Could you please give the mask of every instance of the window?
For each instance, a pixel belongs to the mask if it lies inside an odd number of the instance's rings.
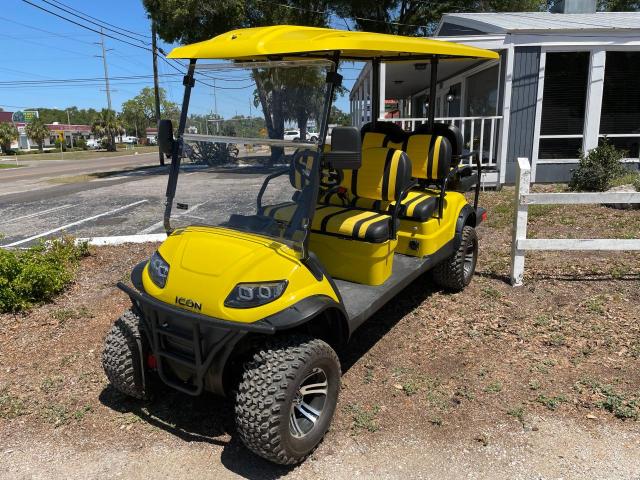
[[[579,157],[579,152],[582,147],[589,68],[589,52],[548,52],[546,58],[542,112],[540,130],[539,159],[573,159]]]
[[[627,158],[638,158],[640,153],[640,52],[608,51],[606,55],[606,63],[600,126],[600,137],[608,136],[609,141],[618,148],[625,150]]]
[[[496,115],[497,109],[498,75],[498,65],[481,71],[471,76],[466,79],[466,95],[465,116],[491,116]]]

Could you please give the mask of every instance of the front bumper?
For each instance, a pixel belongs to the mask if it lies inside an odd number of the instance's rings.
[[[311,296],[274,315],[252,323],[235,322],[211,317],[182,309],[158,300],[145,292],[142,283],[142,273],[146,262],[142,262],[133,269],[131,277],[133,288],[118,281],[117,287],[129,296],[134,307],[141,315],[143,322],[142,327],[152,353],[156,359],[157,371],[162,381],[173,388],[193,396],[201,394],[205,389],[224,395],[223,374],[225,365],[237,343],[248,333],[268,335],[272,335],[278,331],[292,328],[307,321],[326,308],[337,305],[331,298],[323,296]]]

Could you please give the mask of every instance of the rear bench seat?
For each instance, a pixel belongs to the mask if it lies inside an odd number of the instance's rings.
[[[367,149],[366,159],[359,170],[345,170],[342,183],[349,186],[363,203],[370,204],[389,205],[397,200],[410,181],[411,175],[411,163],[405,153],[395,149],[378,147]],[[377,211],[365,210],[360,206],[340,203],[333,204],[325,203],[317,206],[311,227],[311,232],[377,243],[385,242],[393,237],[392,217],[381,209]],[[262,214],[283,221],[290,221],[296,206],[292,201],[264,207]],[[291,164],[290,179],[292,186],[298,190],[303,189],[302,177],[297,169],[305,167],[305,158],[301,156]]]
[[[410,191],[401,202],[401,209],[398,214],[400,219],[422,222],[428,221],[438,209],[440,191],[426,187],[431,184],[440,184],[449,171],[451,163],[451,144],[445,137],[423,133],[407,133],[395,124],[387,122],[378,122],[375,127],[369,122],[362,129],[363,167],[369,162],[369,148],[384,147],[401,150],[407,153],[412,165],[412,177],[422,182],[422,188]],[[386,212],[395,207],[395,201],[366,198],[353,188],[350,182],[350,171],[345,171],[341,185],[342,189],[334,189],[321,197],[320,204],[349,206],[363,209]]]

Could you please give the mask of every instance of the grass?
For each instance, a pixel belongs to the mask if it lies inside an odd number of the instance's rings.
[[[492,382],[485,387],[484,392],[489,393],[496,394],[501,392],[503,387],[501,383],[502,382],[496,381]]]
[[[10,394],[5,391],[0,391],[0,418],[5,419],[13,419],[23,415],[26,413],[26,408],[24,402],[19,398]]]
[[[349,409],[352,415],[352,428],[355,430],[365,430],[369,432],[374,432],[379,430],[379,426],[376,420],[376,417],[380,410],[380,406],[376,405],[369,409],[365,409],[359,405],[349,405]]]
[[[515,418],[524,426],[524,419],[525,411],[522,405],[517,407],[514,407],[508,410],[507,414]]]
[[[630,172],[626,174],[615,178],[610,182],[611,187],[615,187],[625,185],[633,185],[636,190],[640,192],[640,174],[637,172]]]
[[[55,310],[51,313],[51,316],[62,324],[69,320],[84,318],[92,318],[93,316],[90,311],[87,307],[83,305],[76,309],[68,308],[63,308]]]
[[[133,155],[137,152],[139,154],[157,152],[159,147],[155,146],[140,146],[142,147],[137,147],[133,150],[119,150],[115,152],[100,151],[92,150],[82,151],[64,152],[62,157],[59,151],[53,152],[34,154],[29,154],[19,155],[19,161],[26,160],[61,160],[61,157],[65,160],[84,160],[97,158],[121,156]]]
[[[0,169],[7,169],[23,167],[25,165],[8,164],[0,163]]]
[[[551,410],[555,410],[560,404],[567,402],[567,398],[563,395],[552,396],[548,396],[541,394],[536,398],[537,402],[543,405],[547,408]]]
[[[624,419],[640,420],[640,391],[636,394],[627,394],[615,389],[612,385],[607,384],[603,384],[597,381],[589,379],[582,379],[576,385],[576,390],[580,393],[588,392],[596,396],[597,400],[594,405],[611,413],[617,418]]]
[[[604,309],[605,299],[603,295],[598,295],[589,299],[585,304],[588,311],[595,314],[604,314],[605,310]]]

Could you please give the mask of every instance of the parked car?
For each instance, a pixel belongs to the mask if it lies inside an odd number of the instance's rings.
[[[283,139],[285,140],[292,141],[299,141],[300,139],[300,131],[298,130],[286,130],[284,133]]]
[[[138,142],[138,138],[134,136],[122,136],[121,138],[121,142],[125,144],[137,144]]]
[[[300,130],[296,129],[286,130],[284,133],[284,140],[292,141],[297,142],[301,140]],[[306,141],[316,142],[318,139],[318,132],[306,131]]]
[[[87,140],[86,141],[86,145],[88,149],[98,149],[101,147],[101,143],[100,140],[94,139],[89,139]]]

